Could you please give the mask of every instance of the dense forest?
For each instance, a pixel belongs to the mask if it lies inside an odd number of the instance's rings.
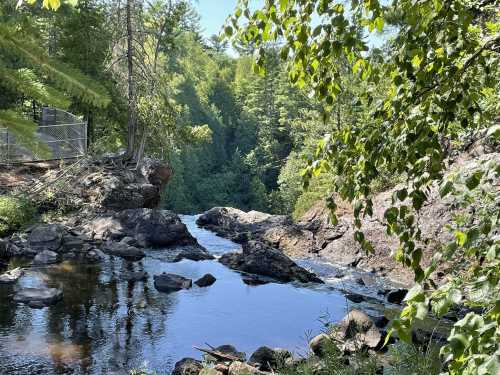
[[[0,125],[7,128],[23,146],[35,153],[51,157],[46,145],[34,136],[40,109],[47,106],[68,110],[88,122],[88,154],[122,168],[122,177],[132,170],[137,171],[145,157],[159,159],[173,172],[161,195],[160,207],[178,213],[195,214],[220,206],[292,216],[294,221],[258,213],[280,225],[279,234],[307,233],[312,237],[325,228],[331,230],[318,252],[351,230],[357,252],[380,258],[390,252],[390,259],[411,272],[411,288],[400,301],[404,304],[387,328],[384,347],[395,337],[404,342],[413,342],[415,321],[448,317],[452,322],[441,348],[437,373],[481,375],[499,373],[500,301],[499,180],[500,46],[499,1],[486,0],[362,0],[267,0],[263,2],[237,1],[220,34],[205,38],[195,5],[189,0],[7,0],[0,2]],[[30,204],[18,197],[2,197],[0,208],[14,219],[5,218],[1,232],[9,235],[30,221],[22,216]],[[340,365],[344,374],[359,373],[344,369],[343,354],[336,352],[330,357],[322,352],[325,372],[295,364],[289,374],[329,374]],[[252,233],[222,233],[260,251],[265,259],[284,243],[283,238],[256,244],[245,236],[262,235],[260,227]],[[327,223],[313,223],[305,229],[298,219],[319,201],[327,208]],[[391,236],[393,249],[370,240],[372,224],[384,235]],[[422,211],[437,204],[447,205],[438,214],[422,217]],[[352,222],[339,224],[338,211],[349,214]],[[429,228],[445,216],[447,223],[433,233]],[[217,229],[211,221],[213,212],[202,220]],[[143,202],[134,209],[155,209]],[[212,259],[210,254],[195,254],[200,259]],[[135,249],[137,259],[146,256],[142,250]],[[357,268],[359,257],[347,266]],[[379,373],[376,368],[359,374]],[[179,217],[167,219],[180,225]]]
[[[280,60],[278,47],[270,44],[266,47],[269,53],[266,72],[263,76],[253,71],[252,48],[241,45],[233,47],[216,35],[207,40],[202,37],[198,17],[193,6],[184,1],[174,2],[157,1],[142,7],[138,1],[133,11],[133,22],[136,29],[136,54],[137,121],[140,137],[145,137],[145,153],[169,161],[174,171],[174,176],[165,193],[164,206],[177,212],[194,213],[216,206],[230,206],[279,213],[292,213],[302,193],[302,184],[298,176],[304,155],[311,152],[317,138],[346,116],[361,116],[363,109],[352,105],[347,96],[334,121],[324,123],[318,119],[320,105],[307,91],[292,85]],[[102,91],[109,101],[104,108],[76,95],[54,103],[89,120],[89,146],[96,152],[115,152],[127,146],[126,66],[124,12],[117,1],[83,0],[75,6],[63,5],[56,13],[26,8],[16,9],[14,2],[4,2],[2,6],[2,23],[22,26],[26,33],[37,40],[44,53],[102,83]],[[3,80],[0,101],[2,108],[16,107],[29,113],[32,106],[48,104],[42,101],[27,100],[30,96],[17,93]],[[5,56],[11,70],[20,64],[15,57]],[[299,212],[303,212],[308,203],[299,202]],[[323,192],[327,190],[326,186],[317,188]],[[45,87],[36,89],[44,93]]]

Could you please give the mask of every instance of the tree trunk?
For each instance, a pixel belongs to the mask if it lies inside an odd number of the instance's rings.
[[[127,146],[127,157],[133,158],[134,154],[135,146],[136,118],[137,108],[137,104],[135,88],[133,64],[134,50],[132,13],[134,5],[134,0],[127,0],[126,12],[127,30],[127,53],[128,75],[128,123]]]

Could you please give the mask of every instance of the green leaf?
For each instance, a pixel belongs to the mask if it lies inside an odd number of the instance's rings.
[[[479,184],[481,180],[482,174],[482,172],[481,171],[477,171],[474,173],[468,178],[466,179],[465,183],[468,189],[470,190],[474,190]]]
[[[443,198],[450,193],[453,187],[453,182],[449,181],[446,181],[445,184],[440,187],[439,192],[441,198]]]
[[[464,246],[467,240],[467,234],[461,231],[458,230],[454,232],[454,234],[456,239],[456,243],[460,246]]]

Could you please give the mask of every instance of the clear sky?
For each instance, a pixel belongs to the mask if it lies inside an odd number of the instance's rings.
[[[219,34],[220,31],[228,15],[232,13],[236,6],[238,0],[199,0],[194,2],[193,2],[201,17],[201,25],[203,29],[203,33],[206,38],[214,34]]]

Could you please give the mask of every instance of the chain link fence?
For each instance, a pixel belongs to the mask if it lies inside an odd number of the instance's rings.
[[[5,128],[0,128],[0,163],[14,163],[36,161],[41,161],[74,158],[85,155],[87,148],[87,123],[71,113],[55,108],[43,108],[38,123],[39,124],[35,134],[37,138],[48,146],[51,152],[50,157],[39,155],[36,152],[17,142],[14,134]]]

